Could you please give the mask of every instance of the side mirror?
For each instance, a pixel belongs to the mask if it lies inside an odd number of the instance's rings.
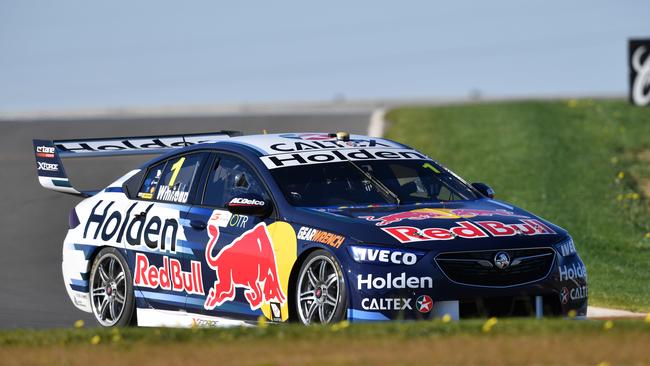
[[[483,183],[472,183],[471,185],[484,196],[488,198],[494,198],[495,194],[494,190],[488,185]]]
[[[233,197],[228,203],[227,209],[234,214],[265,217],[271,214],[272,210],[272,202],[264,199],[258,195],[254,194],[244,194]]]

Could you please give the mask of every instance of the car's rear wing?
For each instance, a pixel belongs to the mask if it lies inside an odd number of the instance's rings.
[[[100,138],[68,140],[51,140],[37,139],[33,140],[38,178],[41,185],[45,188],[65,193],[87,197],[96,193],[98,191],[79,191],[72,186],[63,166],[61,159],[65,158],[86,157],[99,157],[125,155],[138,155],[142,154],[151,155],[160,154],[176,148],[180,148],[195,144],[215,141],[241,135],[238,131],[219,131],[221,132],[177,135],[144,136],[132,137]]]

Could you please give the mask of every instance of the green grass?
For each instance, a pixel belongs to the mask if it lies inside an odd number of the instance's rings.
[[[0,363],[10,365],[133,365],[154,364],[159,366],[185,364],[190,365],[224,364],[253,365],[405,365],[430,364],[434,361],[439,364],[482,365],[518,365],[522,364],[559,365],[639,364],[650,363],[650,353],[646,345],[650,342],[650,322],[628,320],[612,322],[591,321],[515,319],[499,320],[486,329],[487,321],[476,319],[449,323],[440,321],[400,322],[304,327],[296,324],[249,328],[209,329],[159,329],[155,328],[22,330],[0,331]]]
[[[498,199],[509,202],[541,216],[567,229],[571,234],[588,269],[590,305],[650,311],[650,216],[648,208],[650,184],[650,109],[634,107],[623,101],[572,100],[552,102],[520,102],[473,104],[436,107],[399,108],[389,112],[387,117],[391,124],[387,132],[387,137],[410,145],[425,152],[469,181],[489,183],[495,190]]]
[[[309,340],[317,342],[326,342],[333,339],[351,339],[360,338],[367,339],[388,337],[395,339],[433,338],[457,335],[481,336],[486,335],[507,335],[534,334],[541,336],[548,336],[561,334],[578,335],[602,334],[606,321],[587,321],[560,319],[548,319],[538,320],[527,318],[513,318],[511,319],[498,319],[488,332],[484,332],[484,326],[488,321],[484,319],[474,319],[455,322],[431,321],[405,322],[363,323],[351,325],[347,322],[326,326],[313,326],[307,327],[297,324],[286,324],[261,327],[201,328],[184,329],[180,328],[64,328],[45,330],[17,329],[0,331],[0,347],[31,346],[35,347],[84,345],[92,343],[92,338],[98,336],[97,344],[130,343],[146,343],[157,344],[172,343],[213,342],[279,340],[289,341],[300,340]],[[611,329],[614,333],[641,332],[650,335],[650,322],[639,320],[623,320],[614,322],[615,326]]]

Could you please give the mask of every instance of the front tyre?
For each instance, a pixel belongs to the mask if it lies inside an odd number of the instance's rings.
[[[335,257],[326,251],[320,249],[311,253],[305,260],[302,265],[297,279],[296,306],[299,319],[304,324],[326,324],[339,322],[345,318],[347,307],[347,290],[342,270]]]
[[[97,255],[91,269],[90,282],[90,289],[91,307],[94,315],[99,324],[105,327],[122,326],[126,326],[130,324],[134,311],[134,297],[132,276],[126,261],[120,252],[114,248],[104,248]]]

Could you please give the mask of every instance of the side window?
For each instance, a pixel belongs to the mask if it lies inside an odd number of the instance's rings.
[[[256,194],[265,199],[269,198],[263,185],[251,167],[241,159],[230,155],[224,155],[219,158],[215,169],[210,173],[203,198],[203,204],[210,206],[224,208],[229,200],[234,197],[243,193],[251,193]]]
[[[206,160],[208,153],[193,153],[172,158],[163,163],[151,168],[146,177],[143,185],[138,196],[144,199],[153,199],[159,201],[179,203],[186,203],[189,197],[190,191],[194,182],[198,180],[202,165]]]
[[[166,162],[164,161],[155,165],[150,168],[138,193],[137,197],[144,199],[153,199],[155,191],[163,171],[165,167]]]

